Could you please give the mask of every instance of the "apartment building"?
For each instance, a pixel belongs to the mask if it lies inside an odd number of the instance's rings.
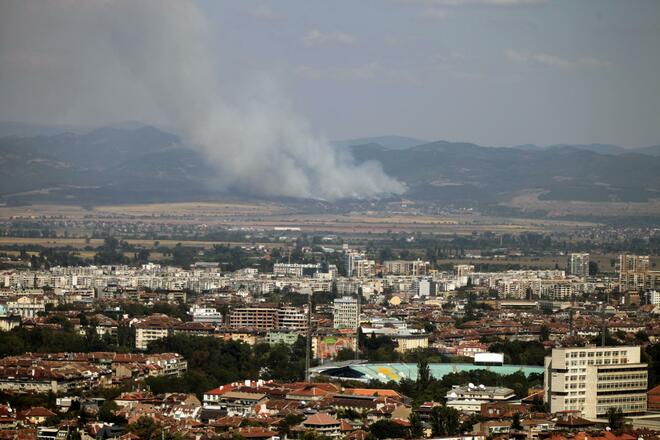
[[[455,385],[446,395],[447,407],[453,408],[459,411],[467,413],[480,413],[482,404],[510,401],[515,398],[515,394],[514,390],[504,387],[477,385],[471,383],[466,386]]]
[[[654,289],[656,286],[656,282],[660,282],[660,271],[650,271],[650,260],[649,256],[641,256],[635,255],[623,254],[619,256],[619,264],[618,268],[619,274],[619,283],[620,291]]]
[[[359,305],[356,297],[345,296],[344,297],[338,298],[334,300],[333,321],[334,328],[356,328],[359,324]]]
[[[296,330],[303,331],[307,329],[307,311],[294,307],[280,307],[277,311],[277,315],[276,328],[281,329]]]
[[[348,277],[369,277],[375,275],[375,261],[367,259],[367,257],[362,253],[354,251],[349,251],[346,255],[346,271]]]
[[[581,277],[585,277],[589,275],[589,253],[570,253],[568,260],[568,273],[571,275]]]
[[[11,315],[18,315],[22,318],[34,318],[41,312],[45,312],[45,303],[43,298],[23,296],[7,303],[6,308],[7,312]]]
[[[462,264],[460,265],[454,265],[454,273],[455,277],[460,278],[462,278],[470,276],[475,270],[475,265]]]
[[[648,377],[647,364],[640,362],[640,346],[620,346],[618,347],[577,347],[553,349],[551,356],[545,357],[545,373],[544,377],[545,401],[549,404],[551,413],[563,411],[581,411],[583,417],[590,420],[605,417],[609,408],[620,408],[624,414],[635,414],[647,412],[647,395]]]
[[[312,276],[321,270],[321,263],[313,264],[285,263],[275,263],[273,269],[273,274],[276,276],[291,276],[295,277]]]
[[[135,328],[135,348],[141,350],[146,350],[150,342],[160,339],[162,339],[170,335],[174,327],[183,323],[179,320],[165,315],[156,314],[144,319],[135,321],[133,324]]]
[[[235,328],[246,328],[256,330],[270,330],[278,328],[296,330],[306,330],[307,326],[307,316],[304,310],[294,307],[243,307],[233,309],[229,316],[229,326]]]
[[[424,261],[417,259],[419,260],[391,260],[383,262],[383,273],[386,274],[396,275],[415,276],[427,275],[430,268],[430,264],[428,261]]]
[[[245,328],[257,330],[268,330],[276,328],[277,315],[278,309],[275,307],[241,307],[231,310],[229,317],[229,326],[235,328]]]
[[[189,313],[192,315],[193,322],[202,323],[219,324],[223,324],[223,316],[221,312],[218,312],[216,308],[199,307],[195,305],[191,308]]]

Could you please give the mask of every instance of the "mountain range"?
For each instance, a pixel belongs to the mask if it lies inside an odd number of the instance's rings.
[[[356,162],[373,161],[381,163],[385,172],[405,183],[408,189],[405,198],[433,203],[463,205],[486,205],[504,202],[525,191],[537,191],[543,200],[644,202],[660,197],[660,146],[637,149],[627,149],[611,145],[576,145],[485,147],[470,143],[441,141],[431,142],[399,136],[384,136],[334,142],[335,148],[351,150]],[[88,204],[172,201],[213,198],[220,194],[212,185],[216,172],[199,152],[185,145],[174,135],[150,126],[127,124],[81,132],[39,130],[32,136],[24,125],[12,133],[8,124],[0,124],[0,133],[11,134],[0,138],[0,197],[7,203],[24,203],[43,201]]]

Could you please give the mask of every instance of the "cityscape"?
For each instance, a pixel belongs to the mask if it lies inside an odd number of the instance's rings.
[[[0,2],[0,440],[660,440],[660,83],[660,3],[654,0],[337,0],[333,2],[197,0],[4,0]]]

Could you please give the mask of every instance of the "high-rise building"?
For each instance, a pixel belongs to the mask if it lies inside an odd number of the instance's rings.
[[[424,261],[417,259],[419,260],[390,260],[383,262],[383,273],[390,275],[418,276],[423,275],[427,275],[430,268],[430,264],[428,261]]]
[[[418,286],[418,295],[421,297],[425,297],[436,296],[437,290],[437,284],[431,279],[424,279],[419,281]]]
[[[623,254],[619,258],[619,264],[618,268],[619,274],[619,287],[620,291],[650,289],[654,288],[656,279],[650,272],[650,260],[649,256],[642,256]]]
[[[367,277],[375,275],[375,261],[367,259],[367,258],[363,253],[355,251],[348,251],[345,258],[346,262],[346,271],[348,277]]]
[[[568,273],[571,275],[581,277],[585,277],[589,275],[589,253],[570,253],[568,261]]]
[[[462,264],[458,265],[454,265],[454,275],[459,278],[466,277],[470,276],[475,270],[475,266],[473,265],[465,264]]]
[[[335,328],[347,328],[356,329],[359,324],[359,316],[360,314],[358,302],[356,298],[348,296],[342,297],[334,300],[333,323]]]
[[[648,377],[647,364],[640,362],[640,346],[618,346],[616,347],[574,347],[553,349],[551,356],[545,357],[544,399],[553,414],[562,411],[580,411],[585,418],[591,420],[605,416],[609,408],[620,408],[624,414],[635,414],[647,412],[647,395]]]
[[[653,291],[648,292],[648,300],[650,304],[655,305],[660,305],[660,291],[653,290]]]

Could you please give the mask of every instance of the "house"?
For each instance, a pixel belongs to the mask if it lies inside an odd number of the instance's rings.
[[[221,409],[226,410],[228,415],[232,416],[236,415],[241,416],[246,416],[254,412],[255,406],[259,403],[265,401],[267,398],[266,394],[262,393],[256,393],[236,391],[229,391],[221,396],[217,405]]]
[[[337,419],[325,412],[320,412],[310,416],[302,423],[302,427],[307,430],[312,430],[322,435],[333,438],[338,438],[341,434],[341,423]]]
[[[24,420],[28,423],[34,425],[39,425],[45,423],[48,418],[56,415],[55,413],[43,407],[33,407],[19,414],[19,418]]]
[[[270,440],[279,435],[278,433],[270,430],[263,427],[257,426],[247,426],[249,427],[238,428],[238,435],[247,439],[254,440]]]
[[[649,411],[660,411],[660,385],[657,386],[650,390],[649,390],[647,394],[648,398],[647,403]]]

